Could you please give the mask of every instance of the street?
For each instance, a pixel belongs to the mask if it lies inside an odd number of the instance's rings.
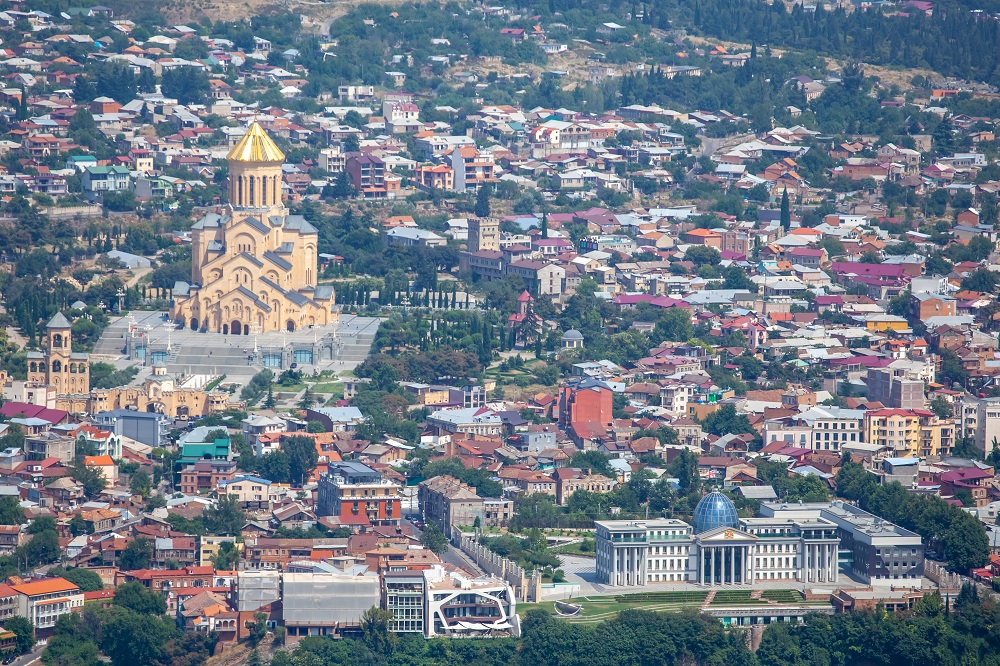
[[[35,646],[31,652],[18,657],[12,662],[10,666],[27,666],[39,660],[46,647],[43,643]]]
[[[475,563],[475,562],[459,549],[449,543],[448,550],[439,556],[443,562],[462,568],[477,576],[484,576],[485,574]],[[403,518],[401,524],[409,527],[412,531],[413,535],[419,539],[423,532],[407,519]]]

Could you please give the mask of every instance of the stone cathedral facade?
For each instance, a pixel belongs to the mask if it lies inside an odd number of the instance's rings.
[[[293,331],[310,326],[336,323],[333,286],[317,285],[317,230],[301,216],[289,214],[282,201],[282,166],[285,156],[267,133],[255,122],[228,154],[229,174],[229,204],[223,212],[207,214],[192,227],[192,274],[190,283],[177,281],[173,290],[172,318],[189,329],[233,335],[247,335],[252,332]]]

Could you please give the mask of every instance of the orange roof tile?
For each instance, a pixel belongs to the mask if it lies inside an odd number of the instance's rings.
[[[16,591],[27,596],[31,596],[61,592],[69,592],[79,590],[78,586],[62,578],[53,578],[11,586]]]

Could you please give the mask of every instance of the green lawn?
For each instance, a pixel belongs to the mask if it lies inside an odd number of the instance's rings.
[[[576,542],[561,546],[550,548],[550,552],[554,554],[562,554],[589,557],[596,557],[593,548],[593,543],[590,544],[590,549],[587,551],[582,551],[581,549],[582,542]]]
[[[571,623],[595,623],[614,618],[621,610],[634,609],[640,609],[665,612],[678,612],[687,608],[696,608],[700,606],[701,601],[673,602],[656,601],[640,602],[625,602],[617,601],[618,597],[597,597],[591,598],[585,597],[577,599],[568,600],[568,603],[580,605],[582,609],[580,615],[564,618]],[[518,614],[522,616],[532,609],[539,608],[544,609],[558,616],[554,602],[547,601],[542,603],[532,604],[519,604],[517,608]]]
[[[687,609],[699,609],[709,594],[706,590],[665,590],[661,591],[603,596],[582,597],[563,601],[582,607],[579,615],[564,617],[570,623],[595,623],[614,618],[621,610],[636,609],[664,612],[677,612]],[[790,589],[766,590],[760,599],[753,599],[751,590],[718,590],[709,606],[757,606],[768,605],[768,600],[782,604],[803,604],[803,597],[800,592]],[[558,616],[553,600],[539,603],[517,605],[517,611],[522,617],[532,609],[543,609]]]
[[[315,393],[329,394],[334,400],[342,399],[344,395],[344,384],[337,382],[326,382],[324,383],[318,383],[311,386],[310,390]]]

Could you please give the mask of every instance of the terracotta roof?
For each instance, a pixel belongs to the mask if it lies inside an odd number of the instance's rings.
[[[79,590],[78,586],[62,578],[52,578],[11,586],[16,591],[21,594],[28,596],[32,596],[62,592],[70,592]]]

